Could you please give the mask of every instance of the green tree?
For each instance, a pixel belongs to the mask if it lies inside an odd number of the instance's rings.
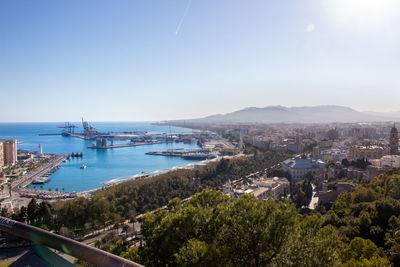
[[[231,199],[218,192],[211,190],[205,190],[184,203],[172,202],[168,209],[147,214],[144,218],[142,226],[142,237],[145,245],[134,254],[136,258],[140,258],[142,263],[148,266],[170,265],[197,266],[221,265],[230,266],[328,266],[334,265],[338,258],[342,243],[338,233],[334,227],[330,226],[322,228],[318,217],[305,217],[298,215],[294,206],[287,201],[261,201],[250,195],[245,195],[237,199]]]
[[[341,254],[341,259],[344,266],[389,266],[389,262],[387,259],[380,256],[378,247],[370,240],[357,237],[351,241],[347,248],[344,249]]]
[[[311,200],[312,196],[312,187],[311,183],[313,179],[313,175],[311,173],[307,173],[304,177],[303,180],[297,183],[291,197],[292,200],[295,204],[297,208],[301,208],[303,206],[308,206]]]
[[[38,214],[39,208],[39,204],[38,206],[37,202],[35,198],[32,198],[27,207],[27,215],[28,223],[30,224],[34,224]]]

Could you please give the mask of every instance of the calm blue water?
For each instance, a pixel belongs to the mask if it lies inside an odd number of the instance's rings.
[[[147,172],[179,166],[194,162],[190,160],[186,160],[176,157],[169,157],[146,155],[145,153],[151,151],[160,151],[179,148],[192,149],[199,148],[194,144],[185,144],[181,143],[167,144],[160,144],[101,150],[88,149],[87,147],[95,141],[88,141],[77,138],[65,137],[59,135],[53,136],[39,136],[40,133],[58,133],[61,129],[56,128],[64,123],[0,123],[0,138],[12,138],[24,143],[18,145],[18,149],[32,150],[37,151],[39,144],[42,144],[43,153],[52,153],[69,154],[73,152],[84,152],[85,155],[83,159],[78,158],[72,159],[60,165],[62,167],[50,176],[51,181],[43,185],[43,188],[47,190],[51,188],[52,190],[64,188],[66,192],[81,191],[101,187],[101,182],[117,178],[125,177],[141,173],[143,171]],[[112,122],[102,123],[90,123],[90,125],[102,132],[116,131],[146,131],[150,133],[180,133],[191,132],[191,130],[182,128],[163,126],[156,126],[149,123],[141,122]],[[81,124],[75,123],[79,128],[75,132],[82,132]],[[86,165],[87,169],[79,169],[82,164]]]

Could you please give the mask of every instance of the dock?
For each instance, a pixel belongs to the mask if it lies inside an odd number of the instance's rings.
[[[162,151],[153,151],[147,152],[144,154],[151,155],[165,156],[176,157],[182,157],[189,154],[203,152],[203,150],[201,149],[188,150],[180,149],[170,149],[172,150]]]
[[[150,141],[148,142],[136,142],[120,144],[116,144],[101,146],[93,145],[88,147],[88,148],[93,149],[108,149],[125,147],[129,147],[147,145],[160,144],[164,143],[168,143],[171,141]]]
[[[185,150],[179,150],[156,151],[152,152],[147,152],[144,154],[151,155],[163,156],[176,157],[180,157],[184,159],[197,160],[202,160],[211,159],[217,157],[215,154],[210,153],[210,151],[206,149]]]

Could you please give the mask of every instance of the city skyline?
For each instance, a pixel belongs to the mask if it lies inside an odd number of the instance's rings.
[[[396,75],[400,67],[398,24],[400,20],[399,4],[392,0],[304,1],[282,1],[271,3],[260,1],[181,1],[122,1],[117,4],[105,1],[34,2],[24,1],[0,2],[0,83],[3,109],[10,111],[1,113],[0,122],[76,121],[82,116],[91,121],[153,121],[198,118],[210,115],[230,112],[252,106],[263,107],[271,105],[296,106],[334,105],[347,106],[359,111],[399,111],[397,100],[400,96],[400,90]]]

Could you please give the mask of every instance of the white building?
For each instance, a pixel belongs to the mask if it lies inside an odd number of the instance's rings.
[[[318,171],[322,170],[326,163],[321,160],[309,159],[299,159],[291,158],[293,159],[288,159],[282,162],[282,168],[287,171],[291,176],[291,184],[293,185],[295,184],[303,178],[305,174],[309,172],[313,173],[317,173]]]
[[[42,146],[43,145],[39,144],[38,151],[37,150],[37,155],[38,157],[42,157],[43,155]]]
[[[380,166],[378,167],[390,167],[394,168],[396,167],[400,167],[400,156],[398,155],[385,155],[387,156],[383,156],[379,161],[380,161]]]

